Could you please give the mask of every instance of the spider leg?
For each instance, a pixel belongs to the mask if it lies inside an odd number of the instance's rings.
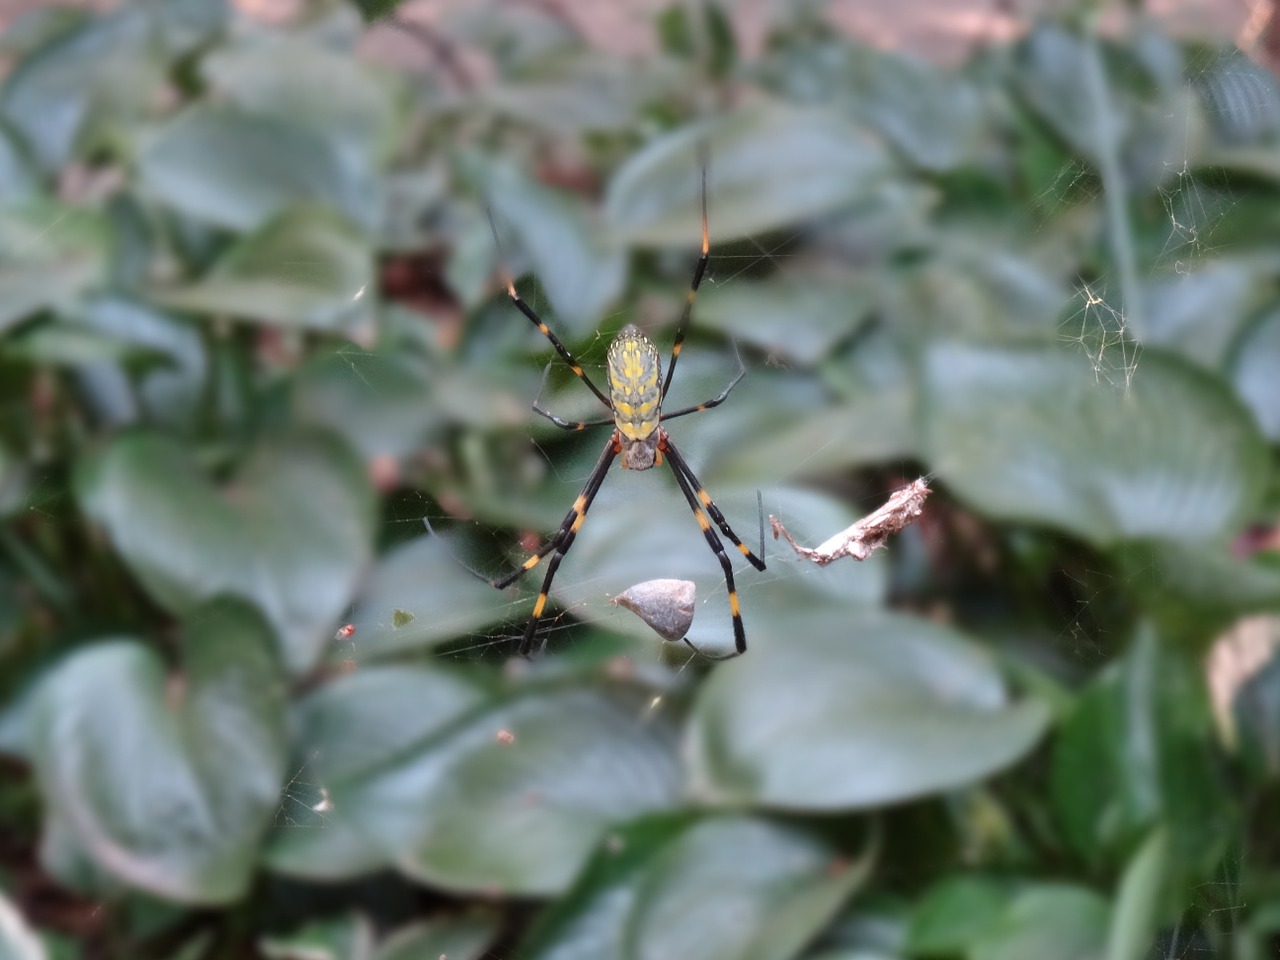
[[[558,566],[572,545],[576,536],[618,450],[615,440],[611,437],[581,492],[574,502],[556,534],[547,545],[524,561],[522,565],[506,577],[491,582],[495,588],[505,589],[537,565],[547,555],[552,555],[538,596],[519,649],[520,656],[527,656],[532,649],[537,629],[546,605],[549,591]]]
[[[671,355],[662,389],[661,398],[665,399],[671,384],[675,367],[687,332],[694,303],[709,261],[709,238],[707,212],[707,175],[705,151],[700,149],[703,158],[701,178],[701,224],[702,232],[701,255],[695,267],[693,278],[680,319],[671,351]]]
[[[580,431],[592,427],[610,425],[615,422],[613,417],[586,421],[567,421],[550,412],[535,402],[532,407],[534,412],[547,419],[561,429],[571,431]]]
[[[689,491],[686,496],[695,508],[700,504],[715,522],[722,533],[732,541],[746,559],[758,570],[766,570],[765,561],[751,552],[734,532],[721,512],[705,489],[698,480],[687,462],[675,447],[668,436],[665,443],[665,452],[675,473],[683,480]]]
[[[692,482],[681,467],[682,459],[666,438],[664,445],[668,462],[680,488],[691,508],[708,544],[721,564],[725,577],[729,597],[735,644],[735,652],[726,656],[712,659],[730,659],[746,652],[747,645],[732,568],[722,542],[713,529],[703,504],[711,504],[710,498],[696,480]],[[763,564],[739,543],[740,548],[763,569]],[[720,526],[737,542],[721,516]]]
[[[582,380],[595,395],[607,408],[612,409],[612,404],[607,396],[596,386],[564,345],[537,314],[519,295],[515,287],[514,280],[505,267],[501,267],[500,271],[508,296],[513,303],[548,340],[559,355],[566,363],[577,377]],[[501,250],[496,224],[494,220],[492,210],[486,209],[496,245]]]
[[[726,400],[732,390],[745,375],[746,371],[745,366],[742,366],[740,360],[740,369],[738,373],[725,389],[716,397],[697,405],[662,414],[659,421],[664,421],[714,408],[718,406]]]

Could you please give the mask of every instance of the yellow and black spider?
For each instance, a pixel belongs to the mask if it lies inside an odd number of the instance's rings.
[[[514,305],[538,328],[577,377],[579,377],[613,416],[584,422],[567,422],[534,403],[533,410],[562,429],[574,431],[613,424],[614,430],[590,476],[553,538],[510,575],[491,582],[502,590],[534,568],[546,555],[552,555],[519,651],[523,655],[530,654],[556,570],[573,543],[615,457],[621,454],[623,469],[646,470],[667,461],[707,541],[723,568],[729,597],[735,644],[734,657],[746,652],[747,646],[731,564],[711,521],[729,538],[756,569],[765,570],[765,563],[741,542],[660,423],[712,408],[724,402],[746,371],[742,369],[718,396],[700,404],[670,412],[661,411],[688,328],[695,299],[709,261],[709,241],[706,194],[706,171],[703,167],[701,189],[702,249],[676,332],[665,377],[661,379],[661,356],[652,341],[630,323],[619,332],[607,350],[608,397],[597,387],[558,338],[519,295],[510,276],[505,277],[507,292]]]

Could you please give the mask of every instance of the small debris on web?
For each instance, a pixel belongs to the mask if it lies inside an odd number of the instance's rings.
[[[673,579],[655,579],[634,585],[612,599],[612,603],[632,611],[667,641],[679,641],[685,636],[693,620],[696,586],[692,581]]]
[[[515,736],[511,731],[504,728],[498,730],[495,736],[496,742],[501,745],[512,745],[515,741]]]
[[[924,503],[930,492],[926,479],[921,478],[894,492],[883,505],[815,548],[808,548],[798,545],[778,519],[770,514],[774,538],[785,537],[797,554],[822,567],[845,556],[864,561],[877,549],[884,546],[890,536],[906,528],[922,514]]]

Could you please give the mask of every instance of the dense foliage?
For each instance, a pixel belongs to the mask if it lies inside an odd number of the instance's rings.
[[[1280,433],[1280,87],[1242,53],[1170,37],[1136,15],[1104,38],[1086,14],[1049,22],[950,71],[841,36],[810,3],[778,4],[759,57],[745,57],[719,7],[675,4],[651,25],[662,53],[633,62],[593,49],[552,4],[476,4],[429,27],[394,26],[389,3],[367,11],[383,44],[356,55],[367,27],[353,6],[317,4],[288,26],[251,22],[214,0],[179,0],[97,14],[47,7],[13,25],[0,44],[11,65],[0,89],[0,919],[0,956],[608,959],[1124,958],[1273,955],[1280,926],[1277,802],[1280,672],[1265,658],[1280,598],[1274,449]],[[725,404],[670,428],[738,532],[755,540],[757,494],[802,542],[819,543],[921,472],[936,486],[925,517],[868,562],[816,568],[769,540],[769,570],[738,575],[750,652],[714,666],[608,601],[634,582],[680,576],[699,585],[691,644],[717,655],[733,643],[720,571],[667,471],[612,472],[559,574],[542,657],[512,657],[537,583],[501,595],[469,573],[504,573],[561,522],[608,433],[565,434],[527,410],[533,396],[563,418],[599,417],[594,400],[555,355],[504,297],[497,259],[597,379],[611,335],[634,321],[666,351],[689,283],[698,235],[699,144],[708,149],[712,262],[671,396],[680,407],[717,395],[743,363],[749,372]],[[1263,639],[1251,671],[1213,674],[1223,692],[1215,719],[1204,671],[1209,646],[1235,624]],[[413,70],[375,62],[389,48],[412,51]]]

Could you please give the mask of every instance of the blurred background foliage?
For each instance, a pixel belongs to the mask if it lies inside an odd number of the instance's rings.
[[[673,3],[652,22],[659,54],[628,60],[593,48],[552,3],[471,3],[430,24],[396,22],[395,3],[313,3],[287,25],[252,19],[215,0],[131,3],[104,14],[46,6],[12,24],[0,42],[9,67],[0,96],[0,958],[158,958],[854,960],[1274,956],[1280,938],[1280,662],[1270,656],[1280,601],[1275,444],[1280,440],[1280,94],[1271,73],[1235,49],[1169,35],[1131,4],[1104,29],[1085,3],[947,69],[843,35],[808,1],[773,5],[761,52],[747,56],[721,6]],[[514,658],[534,584],[499,595],[464,568],[500,575],[557,526],[608,433],[562,434],[528,411],[535,395],[564,418],[600,415],[573,377],[503,296],[486,204],[521,289],[598,379],[610,336],[634,321],[668,349],[698,245],[698,144],[708,145],[713,261],[671,397],[677,407],[717,395],[743,362],[750,373],[722,408],[672,423],[672,432],[738,530],[754,540],[757,493],[801,541],[816,545],[922,472],[937,488],[923,519],[868,563],[811,567],[770,543],[769,570],[739,575],[750,653],[715,667],[608,602],[641,579],[682,576],[699,584],[691,643],[719,654],[732,647],[721,574],[666,471],[611,474],[558,579],[545,656]],[[394,69],[356,50],[371,21],[416,43],[420,69]]]

